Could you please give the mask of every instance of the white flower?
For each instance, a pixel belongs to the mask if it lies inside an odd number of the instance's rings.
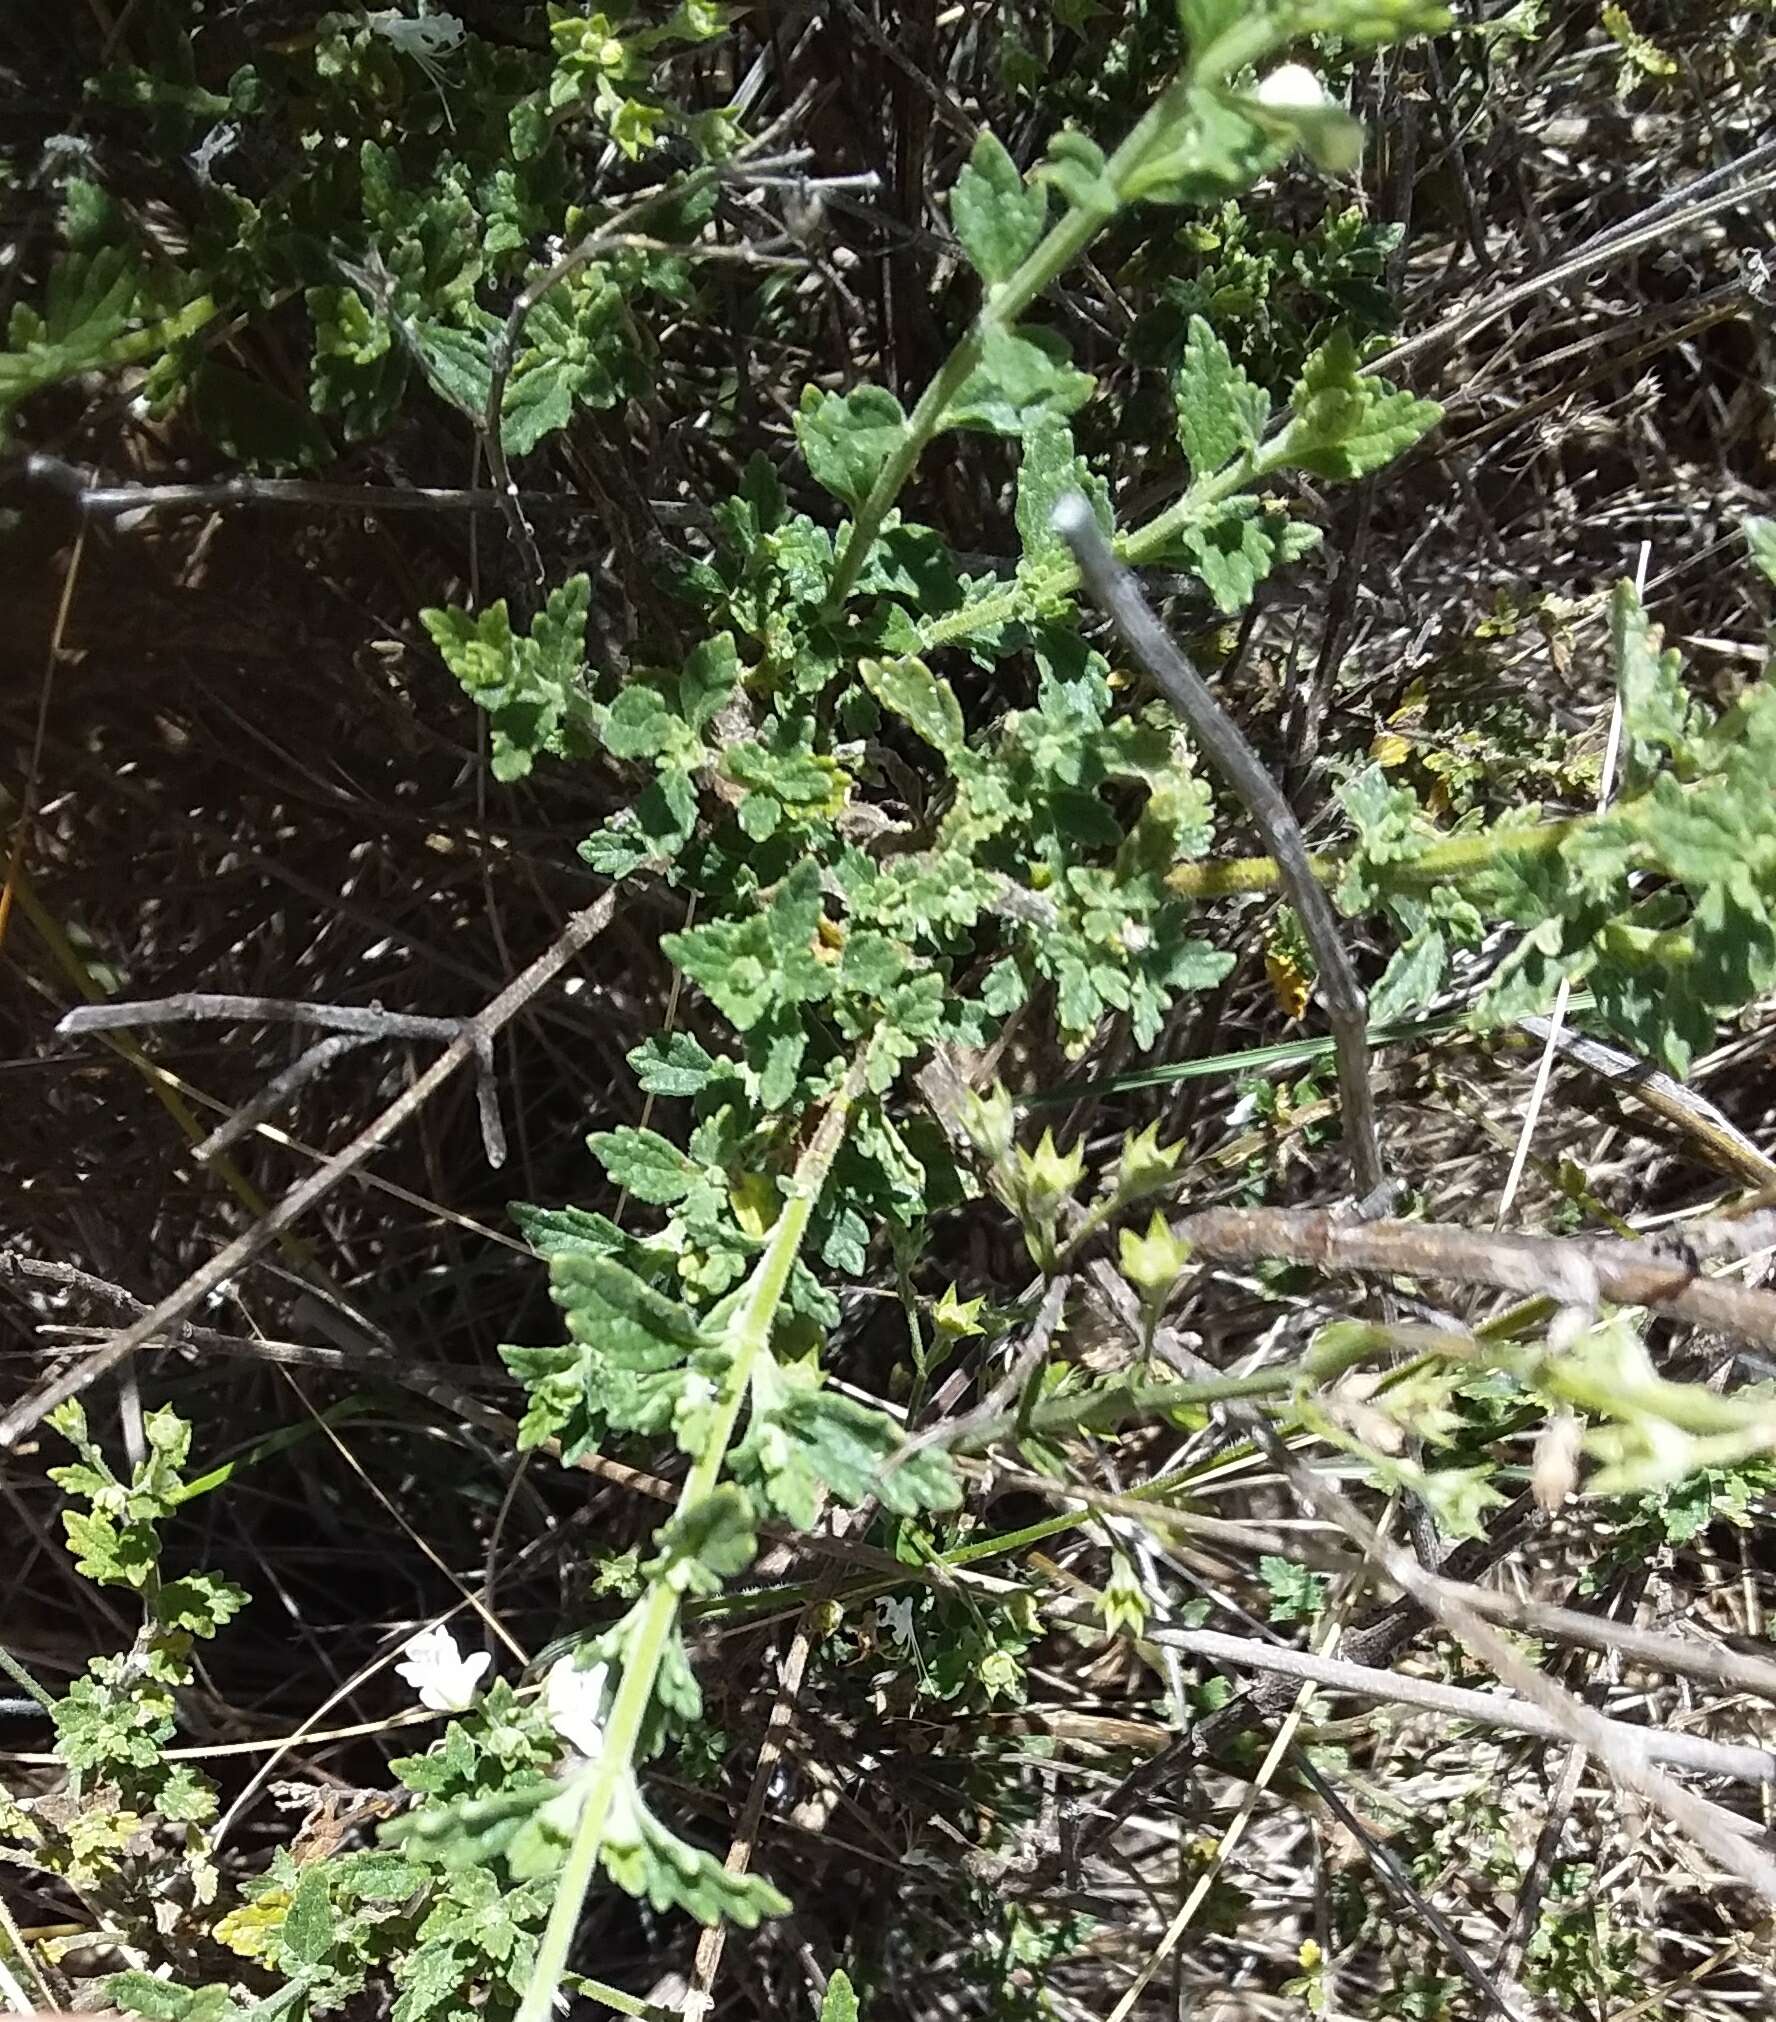
[[[571,1655],[558,1660],[547,1674],[544,1686],[544,1704],[547,1717],[557,1733],[588,1761],[595,1761],[603,1748],[603,1704],[608,1667],[602,1663],[581,1671]]]
[[[465,29],[460,19],[452,14],[422,15],[416,19],[406,17],[392,7],[366,16],[370,31],[399,51],[412,56],[425,67],[429,61],[458,47],[464,39]]]
[[[1126,953],[1133,955],[1143,953],[1151,946],[1153,937],[1151,930],[1145,923],[1129,918],[1124,921],[1118,936]]]
[[[903,1649],[912,1649],[915,1639],[913,1624],[914,1602],[910,1596],[895,1598],[884,1596],[876,1601],[876,1613],[880,1628],[887,1633],[891,1641]]]
[[[1283,111],[1300,111],[1317,109],[1327,103],[1327,95],[1319,77],[1304,65],[1290,63],[1282,65],[1270,73],[1259,83],[1255,95],[1259,103]]]
[[[412,1637],[402,1651],[407,1661],[395,1666],[398,1675],[416,1690],[423,1707],[442,1712],[462,1712],[476,1699],[479,1679],[493,1662],[489,1653],[482,1651],[463,1657],[450,1631],[437,1625]]]

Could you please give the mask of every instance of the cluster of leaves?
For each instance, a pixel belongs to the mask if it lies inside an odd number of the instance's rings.
[[[62,240],[37,301],[15,305],[0,368],[0,425],[28,397],[80,373],[138,363],[148,368],[141,396],[157,414],[181,407],[225,454],[263,470],[320,468],[337,454],[333,430],[352,442],[384,434],[418,386],[477,420],[490,400],[494,343],[504,325],[488,303],[547,270],[534,251],[580,240],[601,221],[578,205],[585,158],[608,141],[632,159],[668,146],[718,161],[739,139],[725,116],[682,116],[649,88],[659,61],[723,32],[724,14],[708,0],[687,0],[661,25],[551,6],[547,47],[483,39],[449,15],[324,12],[305,37],[261,46],[225,79],[205,79],[216,37],[195,32],[176,7],[151,10],[139,61],[101,73],[89,85],[95,102],[139,119],[155,154],[179,163],[184,254],[175,259],[85,171],[85,152],[73,142],[44,167],[63,189]],[[709,215],[710,188],[689,183],[648,208],[645,230],[665,251],[614,249],[554,287],[527,324],[506,385],[500,434],[508,454],[525,454],[581,412],[609,408],[647,383],[646,305],[682,300],[689,282],[678,253]],[[269,318],[295,296],[307,308],[308,401],[210,353],[209,332],[228,317]]]
[[[496,2018],[514,2015],[529,1979],[572,1819],[577,1786],[538,1699],[499,1680],[427,1752],[393,1761],[392,1772],[411,1800],[388,1846],[327,1854],[309,1850],[300,1835],[242,1888],[240,1899],[210,1924],[211,1943],[236,1961],[232,1977],[182,1985],[135,1969],[111,1976],[107,1990],[112,2001],[155,2022],[211,2022],[288,2010],[317,2016],[342,2010],[374,1982],[394,1986],[396,2022],[475,2010]]]
[[[1144,364],[1167,369],[1179,354],[1192,320],[1201,317],[1221,336],[1238,361],[1262,385],[1288,384],[1299,374],[1307,358],[1340,327],[1359,334],[1364,351],[1393,331],[1397,315],[1386,285],[1388,261],[1401,239],[1400,227],[1379,224],[1355,208],[1331,208],[1311,231],[1295,233],[1269,227],[1247,208],[1230,202],[1208,217],[1180,223],[1167,241],[1144,248],[1127,275],[1144,306],[1129,336],[1130,353]]]
[[[529,1238],[550,1261],[551,1290],[572,1338],[566,1347],[504,1349],[507,1363],[528,1387],[531,1401],[519,1436],[526,1447],[557,1438],[564,1461],[578,1459],[612,1434],[674,1435],[686,1454],[703,1450],[715,1401],[730,1375],[734,1359],[732,1291],[696,1312],[617,1259],[626,1255],[661,1276],[675,1279],[700,1228],[712,1246],[691,1253],[693,1296],[703,1296],[744,1268],[746,1236],[733,1217],[733,1192],[714,1174],[648,1131],[623,1130],[593,1141],[613,1175],[647,1199],[673,1198],[683,1218],[656,1243],[630,1238],[604,1218],[579,1211],[520,1211]],[[821,1333],[838,1318],[831,1295],[798,1261],[774,1337],[752,1363],[749,1430],[730,1458],[735,1474],[767,1508],[804,1527],[814,1524],[824,1492],[853,1507],[870,1497],[900,1514],[954,1506],[960,1496],[947,1457],[931,1450],[885,1472],[901,1438],[891,1418],[825,1386],[817,1368]]]
[[[1453,950],[1479,945],[1491,925],[1507,923],[1521,934],[1487,982],[1475,1010],[1482,1022],[1503,1023],[1547,1009],[1562,981],[1591,991],[1598,1017],[1639,1051],[1681,1075],[1714,1039],[1719,1023],[1776,984],[1776,818],[1767,787],[1776,758],[1776,685],[1760,680],[1731,709],[1717,715],[1685,688],[1679,653],[1664,647],[1631,585],[1622,582],[1611,595],[1611,634],[1621,714],[1621,769],[1616,799],[1594,818],[1551,824],[1530,804],[1489,827],[1436,831],[1409,785],[1390,784],[1378,766],[1359,774],[1343,795],[1359,839],[1339,885],[1339,899],[1350,911],[1379,905],[1396,919],[1405,939],[1371,1001],[1383,1021],[1431,998],[1443,986]],[[1771,566],[1768,524],[1754,521],[1748,532],[1761,565]]]
[[[191,1428],[171,1410],[150,1411],[142,1422],[146,1454],[126,1481],[115,1473],[91,1436],[81,1406],[71,1399],[53,1414],[51,1423],[77,1449],[78,1460],[51,1470],[52,1479],[75,1501],[62,1518],[77,1573],[99,1586],[123,1589],[139,1598],[144,1621],[129,1650],[95,1658],[51,1709],[58,1757],[70,1772],[65,1791],[54,1798],[18,1804],[0,1797],[0,1832],[27,1866],[63,1877],[75,1890],[146,1933],[154,1931],[153,1898],[171,1888],[204,1905],[216,1897],[218,1879],[205,1828],[217,1811],[214,1786],[186,1762],[166,1759],[177,1728],[178,1692],[193,1682],[193,1646],[217,1633],[246,1603],[246,1593],[218,1574],[199,1570],[168,1578],[162,1570],[161,1527],[193,1490],[186,1476]]]

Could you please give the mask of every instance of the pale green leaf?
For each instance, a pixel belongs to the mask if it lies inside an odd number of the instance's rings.
[[[1088,498],[1101,531],[1107,536],[1114,530],[1108,487],[1076,452],[1069,424],[1059,415],[1040,415],[1023,437],[1016,506],[1016,520],[1026,564],[1042,563],[1065,556],[1067,547],[1053,525],[1054,510],[1063,497],[1076,492]]]
[[[820,2011],[820,2022],[858,2022],[858,2002],[849,1977],[843,1969],[836,1969],[830,1977]]]
[[[1102,150],[1090,137],[1075,128],[1064,128],[1050,138],[1044,160],[1034,172],[1037,179],[1058,189],[1070,206],[1089,215],[1106,219],[1115,214],[1121,200],[1115,184],[1107,173],[1107,162]]]
[[[1283,462],[1329,479],[1358,479],[1382,467],[1423,437],[1443,416],[1438,404],[1390,388],[1384,380],[1360,376],[1356,352],[1347,332],[1340,329],[1306,361],[1292,401],[1293,417],[1280,447]]]
[[[684,1098],[697,1095],[723,1072],[723,1064],[710,1055],[692,1035],[682,1032],[651,1036],[628,1054],[629,1063],[636,1072],[638,1085],[647,1094]]]
[[[854,508],[861,506],[885,465],[907,438],[907,421],[899,400],[885,388],[867,385],[842,396],[810,386],[804,390],[796,419],[797,436],[812,477],[824,488]]]
[[[1429,1002],[1442,986],[1447,967],[1447,943],[1444,934],[1433,926],[1419,933],[1396,952],[1369,996],[1368,1009],[1371,1023],[1386,1024]]]
[[[964,748],[965,729],[960,706],[949,684],[933,675],[924,662],[912,656],[889,662],[867,659],[859,661],[859,672],[868,690],[883,706],[906,722],[926,742],[948,758]]]
[[[989,285],[1008,279],[1038,243],[1046,226],[1047,190],[1039,184],[1026,185],[1003,145],[992,132],[983,130],[950,196],[950,211],[953,227],[975,269]]]
[[[1249,605],[1256,588],[1278,566],[1293,561],[1319,544],[1321,530],[1278,514],[1266,514],[1252,498],[1234,498],[1225,503],[1200,522],[1184,527],[1175,545],[1184,560],[1199,575],[1222,611],[1233,614]]]
[[[682,1199],[700,1179],[700,1167],[654,1131],[624,1126],[608,1132],[594,1133],[587,1142],[612,1181],[645,1202],[655,1205],[668,1205]]]
[[[942,426],[1013,436],[1023,435],[1044,418],[1071,415],[1092,395],[1096,381],[1072,367],[1064,340],[1046,330],[1014,331],[995,324],[985,334],[979,363],[964,382],[943,417]]]
[[[1191,317],[1183,356],[1173,380],[1179,438],[1195,478],[1205,479],[1236,457],[1255,450],[1268,420],[1271,402],[1263,389],[1253,384],[1205,319]]]
[[[1665,764],[1685,753],[1699,725],[1682,681],[1682,661],[1677,649],[1663,649],[1661,628],[1651,625],[1632,583],[1622,580],[1612,590],[1609,609],[1611,645],[1622,712],[1622,793],[1628,797],[1643,791]]]

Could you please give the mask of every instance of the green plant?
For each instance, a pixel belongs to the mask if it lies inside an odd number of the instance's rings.
[[[153,1942],[159,1934],[155,1901],[211,1904],[219,1881],[206,1828],[217,1812],[214,1786],[186,1762],[168,1759],[181,1692],[193,1683],[193,1646],[216,1635],[245,1604],[248,1596],[228,1579],[204,1570],[168,1577],[162,1566],[161,1528],[192,1491],[186,1473],[191,1430],[172,1410],[152,1410],[142,1421],[147,1453],[126,1480],[115,1473],[90,1434],[80,1405],[71,1402],[54,1414],[55,1429],[75,1447],[79,1459],[51,1470],[53,1479],[79,1505],[64,1512],[63,1525],[78,1574],[97,1585],[139,1596],[143,1623],[128,1651],[94,1658],[62,1698],[50,1704],[58,1759],[69,1772],[65,1790],[54,1802],[16,1803],[0,1796],[0,1829],[28,1868],[63,1878],[102,1923],[116,1923],[137,1942]]]
[[[1236,818],[1198,771],[1191,736],[1102,640],[1054,513],[1081,494],[1127,564],[1184,572],[1217,618],[1234,618],[1321,539],[1302,480],[1361,482],[1421,442],[1440,410],[1370,372],[1391,236],[1340,207],[1311,235],[1259,229],[1247,193],[1298,158],[1340,173],[1361,137],[1306,63],[1444,24],[1420,0],[1186,0],[1158,44],[1133,25],[1080,112],[1117,111],[1112,149],[1065,125],[1029,174],[985,131],[947,198],[979,307],[910,410],[886,384],[805,385],[773,455],[710,406],[734,482],[661,565],[620,647],[588,572],[421,614],[439,657],[486,720],[493,777],[512,785],[569,765],[618,783],[622,806],[580,844],[588,869],[684,907],[661,948],[700,1001],[697,1031],[664,1029],[629,1052],[639,1089],[676,1121],[599,1130],[589,1148],[634,1217],[516,1203],[569,1338],[502,1350],[526,1397],[518,1443],[573,1463],[630,1444],[686,1464],[675,1513],[644,1552],[612,1557],[594,1584],[628,1605],[547,1674],[580,1679],[578,1712],[459,1668],[432,1695],[459,1714],[435,1748],[394,1765],[411,1803],[383,1845],[304,1862],[282,1852],[160,1977],[120,1976],[113,1997],[146,2016],[328,2011],[386,1980],[401,2022],[471,2006],[542,2022],[565,1984],[581,1908],[598,1875],[655,1909],[754,1927],[787,1899],[665,1824],[642,1781],[668,1744],[713,1753],[685,1624],[734,1596],[768,1523],[812,1530],[833,1503],[879,1515],[909,1580],[874,1593],[893,1687],[977,1713],[1018,1703],[1044,1622],[1027,1590],[990,1599],[913,1584],[971,1546],[932,1522],[963,1500],[958,1459],[830,1380],[840,1290],[892,1256],[917,1388],[970,1336],[1021,1338],[1112,1229],[1148,1350],[1193,1257],[1156,1206],[1187,1174],[1184,1143],[1025,1141],[1008,1092],[962,1085],[975,1050],[1057,1042],[1076,1058],[1110,1032],[1150,1049],[1181,1005],[1230,977],[1237,901],[1280,889],[1273,862],[1210,855]],[[470,34],[446,15],[339,14],[208,86],[177,9],[156,62],[119,66],[94,89],[208,159],[188,254],[144,260],[139,220],[83,174],[62,180],[62,245],[0,359],[0,415],[87,372],[145,366],[139,397],[260,470],[315,470],[427,404],[485,459],[525,577],[538,548],[512,468],[637,400],[671,400],[662,326],[697,293],[720,203],[761,159],[734,109],[682,112],[661,67],[723,33],[720,11],[689,0],[662,23],[554,6],[535,46]],[[1767,685],[1711,714],[1624,585],[1610,606],[1626,760],[1619,799],[1603,813],[1547,820],[1517,789],[1576,780],[1545,757],[1502,782],[1479,758],[1421,798],[1380,760],[1343,781],[1348,843],[1315,866],[1346,912],[1386,922],[1398,941],[1369,1006],[1382,1024],[1433,998],[1500,924],[1515,940],[1472,1008],[1481,1026],[1546,1008],[1562,981],[1586,989],[1601,1020],[1677,1072],[1776,977],[1776,704]],[[1061,1438],[1254,1403],[1470,1537],[1504,1498],[1491,1442],[1557,1410],[1588,1413],[1592,1493],[1635,1497],[1743,1475],[1771,1440],[1766,1401],[1658,1379],[1621,1315],[1559,1345],[1450,1346],[1361,1386],[1345,1373],[1400,1346],[1384,1329],[1327,1336],[1306,1357],[1235,1377],[1097,1379],[1038,1341],[1017,1393],[952,1441],[959,1452],[1008,1444],[1055,1472]],[[240,1599],[224,1583],[158,1582],[155,1525],[177,1505],[182,1432],[151,1419],[159,1464],[126,1488],[82,1441],[82,1570],[142,1591],[151,1626],[57,1708],[62,1761],[125,1808],[186,1827],[180,1859],[210,1894],[202,1785],[164,1758],[186,1635],[213,1633]],[[1123,412],[1046,318],[1052,288],[1160,217],[1126,271],[1152,300],[1129,345],[1164,381],[1173,502],[1125,526],[1110,454]],[[1010,1214],[1041,1285],[993,1311],[916,1278],[934,1218],[985,1194]],[[931,446],[951,434],[1002,445],[1015,557],[982,569],[969,527],[927,525],[902,504]],[[1076,1920],[1002,1906],[983,1918],[1005,2013],[1039,2012],[1041,1973],[1079,1939]],[[34,1859],[111,1906],[143,1894],[118,1824],[48,1829],[31,1813]],[[277,387],[273,347],[220,356],[219,330],[282,317],[302,330],[300,385]],[[1276,1622],[1312,1621],[1327,1605],[1319,1577],[1274,1555],[1259,1564]],[[1254,1113],[1313,1142],[1320,1088],[1257,1085]],[[1315,980],[1297,929],[1270,937],[1277,994],[1299,1016]],[[1120,1545],[1102,1615],[1138,1646],[1147,1602]],[[632,188],[582,205],[583,170],[606,147],[639,172]],[[223,166],[237,143],[283,163],[253,189]],[[1140,111],[1132,82],[1156,47],[1176,69]],[[1323,1961],[1304,1955],[1297,1994],[1324,2002]],[[1776,575],[1776,534],[1753,522],[1753,554]]]

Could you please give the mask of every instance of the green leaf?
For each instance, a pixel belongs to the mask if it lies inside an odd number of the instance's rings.
[[[650,1205],[668,1205],[683,1199],[701,1177],[701,1168],[667,1140],[653,1131],[625,1126],[609,1132],[594,1133],[587,1142],[613,1182]]]
[[[1113,531],[1113,514],[1107,485],[1075,451],[1073,435],[1065,419],[1055,414],[1038,415],[1023,437],[1016,506],[1016,522],[1022,544],[1024,565],[1038,567],[1067,555],[1066,544],[1054,528],[1054,512],[1062,497],[1076,492],[1088,498],[1101,531],[1108,537]]]
[[[674,1836],[649,1810],[631,1781],[614,1805],[601,1852],[601,1861],[609,1877],[630,1895],[648,1900],[658,1912],[678,1908],[708,1926],[725,1920],[751,1931],[766,1917],[787,1914],[790,1904],[769,1882],[758,1876],[729,1874],[720,1860]]]
[[[1246,17],[1248,0],[1178,0],[1179,20],[1192,55],[1199,55]]]
[[[0,352],[0,419],[31,394],[77,374],[108,363],[113,349],[130,325],[136,301],[139,265],[122,246],[107,246],[92,252],[71,249],[52,266],[41,312],[22,302],[15,305],[9,322],[7,350]]]
[[[1173,381],[1179,439],[1196,479],[1210,476],[1235,458],[1255,450],[1263,434],[1270,411],[1269,397],[1234,362],[1224,343],[1203,317],[1190,318],[1185,349]]]
[[[1662,649],[1662,630],[1650,624],[1633,584],[1624,580],[1616,584],[1610,599],[1610,638],[1622,711],[1622,794],[1629,797],[1645,790],[1666,763],[1686,753],[1700,725],[1682,681],[1682,658],[1676,649]]]
[[[334,1923],[328,1888],[328,1877],[324,1865],[311,1865],[304,1872],[293,1894],[281,1931],[282,1945],[300,1965],[317,1966],[326,1959],[334,1940]]]
[[[953,226],[974,268],[990,286],[1011,277],[1043,236],[1048,206],[1047,190],[1040,185],[1026,185],[1002,143],[989,131],[982,131],[950,197],[950,213]]]
[[[655,689],[638,680],[625,687],[607,712],[601,732],[606,749],[617,759],[634,760],[654,758],[684,746],[684,724]]]
[[[1143,157],[1125,175],[1122,186],[1123,200],[1199,204],[1237,195],[1288,158],[1294,139],[1261,118],[1252,102],[1217,89],[1195,86],[1181,100],[1169,93],[1164,103],[1171,114],[1170,121],[1154,133]]]
[[[937,1448],[924,1448],[902,1459],[904,1440],[899,1427],[885,1414],[825,1388],[787,1388],[774,1406],[750,1426],[745,1440],[734,1451],[732,1465],[739,1478],[757,1482],[769,1503],[800,1528],[810,1528],[818,1521],[820,1488],[853,1508],[872,1496],[897,1515],[954,1509],[960,1505],[960,1485],[949,1456]]]
[[[1183,528],[1175,544],[1182,557],[1201,578],[1221,610],[1230,614],[1245,609],[1257,587],[1278,566],[1296,560],[1319,544],[1321,529],[1264,511],[1257,500],[1234,497],[1216,508],[1206,518]]]
[[[635,1071],[639,1087],[646,1094],[682,1098],[695,1096],[729,1070],[727,1064],[711,1056],[691,1034],[679,1032],[649,1037],[626,1056]]]
[[[332,442],[311,411],[259,380],[218,361],[206,357],[192,376],[190,392],[192,418],[208,439],[227,457],[252,467],[270,470],[314,470],[332,460]]]
[[[775,831],[780,816],[803,822],[833,815],[842,807],[849,780],[834,760],[813,750],[815,726],[811,719],[799,716],[792,720],[773,716],[760,737],[729,745],[721,761],[726,774],[775,805],[767,825],[752,831],[759,840]]]
[[[885,465],[907,438],[907,420],[899,401],[885,388],[865,385],[844,396],[809,387],[804,390],[796,419],[797,436],[811,475],[820,485],[854,508],[860,508]]]
[[[1443,418],[1438,404],[1390,388],[1384,380],[1360,377],[1356,352],[1348,333],[1341,328],[1307,360],[1293,397],[1291,421],[1277,449],[1282,463],[1331,479],[1357,479],[1381,467],[1416,442]]]
[[[751,1501],[738,1485],[723,1482],[702,1499],[677,1515],[656,1534],[657,1556],[641,1568],[649,1579],[664,1579],[678,1589],[704,1595],[719,1593],[724,1581],[746,1570],[757,1555],[755,1520]]]
[[[858,2003],[850,1980],[844,1969],[836,1969],[830,1977],[820,2011],[820,2022],[858,2022]]]
[[[732,632],[722,631],[700,641],[687,657],[678,680],[683,717],[694,731],[701,732],[722,709],[739,681],[741,670]]]
[[[547,1208],[523,1202],[508,1203],[508,1212],[534,1250],[546,1260],[569,1251],[603,1257],[620,1254],[627,1240],[622,1230],[606,1217],[570,1206]]]
[[[993,323],[984,336],[979,363],[964,382],[942,417],[940,426],[1012,436],[1025,435],[1041,418],[1070,415],[1089,399],[1096,385],[1092,377],[1073,368],[1065,341],[1047,330],[1014,331]]]
[[[245,1591],[216,1573],[196,1572],[162,1584],[155,1602],[155,1612],[163,1626],[208,1639],[246,1606],[250,1598]]]
[[[1064,128],[1050,137],[1044,160],[1035,171],[1035,178],[1060,190],[1070,207],[1104,220],[1113,216],[1122,202],[1118,190],[1108,174],[1106,158],[1101,148],[1087,135],[1075,128]]]
[[[1430,1001],[1442,986],[1447,969],[1448,955],[1446,936],[1434,925],[1417,934],[1396,952],[1369,996],[1369,1019],[1376,1024],[1388,1024]]]
[[[959,703],[948,683],[933,675],[924,662],[912,656],[888,662],[862,658],[858,671],[865,685],[877,701],[908,724],[923,740],[948,759],[965,748],[965,728]]]
[[[570,1333],[612,1363],[636,1372],[660,1371],[682,1362],[702,1343],[697,1324],[685,1308],[652,1288],[634,1274],[610,1259],[571,1251],[552,1257],[550,1275],[552,1297],[567,1316]]]
[[[209,1985],[189,1990],[141,1969],[130,1969],[107,1975],[104,1981],[105,1998],[115,2007],[153,2022],[221,2022],[246,2012],[237,2007],[226,1985]]]
[[[71,1510],[63,1512],[62,1522],[70,1549],[75,1555],[75,1571],[83,1578],[102,1585],[122,1585],[141,1590],[157,1565],[159,1548],[156,1534],[150,1522],[138,1522],[120,1526],[102,1512],[87,1514]]]
[[[349,439],[362,441],[385,432],[392,422],[409,381],[408,354],[398,343],[388,318],[372,313],[353,287],[319,286],[307,289],[305,299],[314,333],[308,397],[317,412],[340,414]]]
[[[527,636],[513,632],[505,600],[499,600],[475,616],[453,608],[421,610],[421,619],[447,667],[489,719],[492,732],[492,765],[496,778],[513,781],[527,775],[541,752],[563,753],[575,731],[589,734],[590,706],[583,684],[584,636],[590,600],[590,579],[582,573],[552,591]]]
[[[1753,560],[1762,573],[1772,582],[1776,582],[1776,519],[1752,515],[1743,522],[1743,528]]]
[[[742,1032],[753,1028],[772,1008],[814,1001],[831,993],[833,974],[815,951],[814,938],[822,910],[819,867],[804,860],[783,880],[767,912],[663,937],[661,947]]]
[[[1258,1571],[1271,1597],[1269,1613],[1273,1622],[1311,1620],[1324,1609],[1328,1595],[1328,1581],[1286,1558],[1269,1554],[1259,1557]]]

